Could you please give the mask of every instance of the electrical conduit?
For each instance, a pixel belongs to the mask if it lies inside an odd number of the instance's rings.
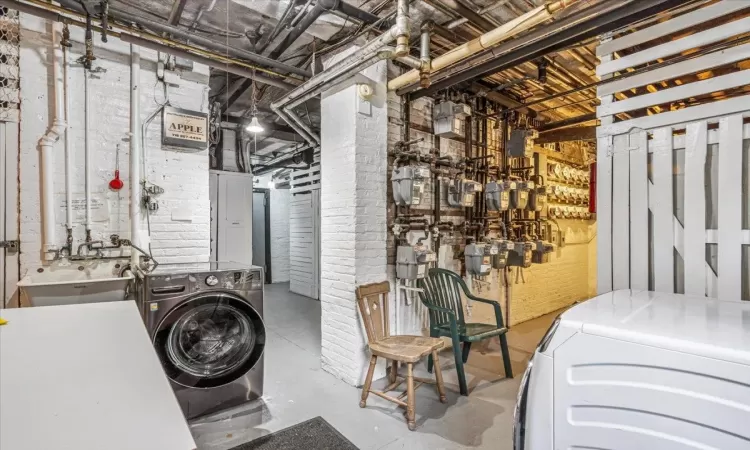
[[[43,242],[42,249],[44,260],[52,260],[57,250],[55,231],[54,182],[54,163],[53,148],[67,128],[65,120],[65,113],[63,93],[64,89],[64,82],[62,66],[62,48],[60,44],[62,39],[62,24],[54,23],[52,29],[53,73],[53,83],[55,107],[53,120],[51,125],[40,139],[39,144],[41,155],[41,196],[43,212]]]
[[[89,83],[90,71],[84,68],[84,168],[85,212],[85,238],[86,242],[91,242],[91,228],[92,224],[91,215],[91,166],[90,143],[90,88]]]
[[[141,215],[141,187],[140,183],[142,176],[140,162],[144,150],[141,144],[140,113],[140,47],[131,44],[130,48],[131,58],[130,97],[130,147],[129,164],[130,178],[129,182],[130,198],[131,251],[131,268],[139,266],[139,254],[134,248],[138,247],[143,248],[140,231]]]
[[[577,0],[557,0],[538,7],[488,32],[469,42],[463,44],[433,59],[431,65],[430,71],[434,72],[445,68],[508,39],[549,19],[556,13],[574,4]],[[412,70],[388,82],[388,90],[393,91],[420,81],[420,71]]]

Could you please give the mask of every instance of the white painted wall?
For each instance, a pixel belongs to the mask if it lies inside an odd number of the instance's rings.
[[[270,232],[272,283],[281,283],[290,281],[290,225],[289,216],[290,194],[289,189],[270,189],[270,223],[271,227]]]
[[[321,144],[321,279],[322,339],[321,359],[322,368],[352,385],[361,385],[369,357],[356,303],[355,288],[362,284],[385,281],[387,268],[387,252],[386,205],[387,131],[388,115],[385,88],[387,65],[381,62],[364,71],[376,93],[369,107],[360,108],[356,86],[350,86],[335,92],[324,93],[322,101]]]
[[[111,37],[106,45],[96,35],[95,42],[96,66],[107,70],[90,81],[92,115],[91,140],[93,160],[92,191],[96,200],[102,203],[104,209],[94,210],[93,239],[106,239],[114,232],[125,238],[129,237],[129,204],[128,183],[130,68],[129,45]],[[148,180],[164,188],[166,192],[159,196],[160,209],[151,215],[152,245],[154,257],[160,262],[205,261],[209,259],[209,201],[207,152],[161,148],[161,119],[159,115],[151,125],[145,147]],[[35,17],[22,14],[20,69],[21,73],[20,198],[22,255],[21,262],[22,274],[42,266],[41,246],[40,175],[38,141],[50,123],[54,100],[51,73],[51,24]],[[75,62],[69,71],[70,121],[74,154],[73,200],[82,200],[84,190],[83,117],[83,69]],[[192,73],[184,73],[180,88],[170,88],[169,100],[173,106],[195,110],[207,111],[208,67],[196,64]],[[162,87],[156,84],[155,68],[156,52],[141,49],[141,120],[145,119],[164,99]],[[57,244],[62,246],[65,240],[64,179],[64,144],[61,140],[55,148],[54,174]],[[115,153],[118,143],[120,171],[125,187],[118,192],[109,191],[108,185],[115,167]],[[71,59],[77,59],[83,52],[83,31],[71,26],[73,46],[70,52]],[[74,245],[84,241],[83,210],[75,214]],[[93,272],[111,270],[111,264],[83,264]],[[172,214],[178,211],[189,211],[190,220],[173,220]],[[140,228],[146,230],[145,216]]]

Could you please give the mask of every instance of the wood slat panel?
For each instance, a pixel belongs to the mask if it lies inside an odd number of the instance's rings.
[[[647,133],[643,131],[630,135],[629,163],[630,171],[630,289],[647,290],[649,286],[649,240],[648,217],[648,190]]]
[[[659,105],[690,98],[714,92],[718,92],[745,85],[750,77],[750,70],[745,70],[721,76],[713,77],[704,80],[660,90],[656,92],[635,97],[611,103],[597,107],[597,114],[601,117],[644,108],[655,105]]]
[[[725,0],[713,5],[693,11],[624,36],[620,38],[607,42],[597,47],[596,52],[598,56],[609,54],[641,44],[657,38],[671,34],[678,30],[685,29],[731,13],[746,8],[750,5],[742,1],[729,1]]]
[[[721,120],[719,127],[719,157],[718,196],[720,203],[718,210],[718,253],[719,297],[726,300],[737,300],[741,299],[742,258],[741,253],[742,227],[742,165],[743,153],[742,116],[736,115]]]
[[[652,61],[677,54],[694,48],[714,43],[745,32],[750,28],[750,16],[700,32],[641,51],[597,66],[596,75],[601,76],[614,73]]]
[[[710,69],[719,66],[750,58],[750,44],[745,44],[717,52],[712,53],[659,68],[621,79],[616,79],[609,83],[597,87],[597,96],[604,96],[669,79]]]
[[[707,150],[707,123],[703,121],[688,125],[687,130],[685,157],[684,232],[683,250],[685,289],[685,294],[691,295],[702,296],[706,295],[706,280],[705,276],[706,264],[706,251],[705,238],[706,234],[705,175],[705,166]]]
[[[597,293],[601,294],[612,291],[612,162],[611,154],[613,138],[609,137],[598,139],[597,154],[597,183],[596,187],[597,205],[597,227],[598,231],[597,244]]]
[[[630,257],[629,182],[630,177],[629,162],[629,135],[619,135],[614,137],[614,148],[612,158],[612,256],[613,290],[630,288]]]
[[[655,131],[651,143],[651,147],[653,151],[652,166],[653,185],[649,190],[649,194],[653,219],[653,233],[652,240],[654,259],[654,291],[674,293],[674,234],[673,230],[674,214],[673,191],[673,133],[671,128],[663,128]]]
[[[648,130],[669,126],[677,127],[692,122],[739,113],[743,113],[743,117],[750,115],[750,95],[742,96],[674,111],[666,112],[650,116],[645,116],[630,120],[600,126],[597,130],[598,137],[612,136],[630,132],[630,130],[638,128]]]

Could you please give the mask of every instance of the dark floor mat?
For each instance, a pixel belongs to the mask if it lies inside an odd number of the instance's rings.
[[[320,416],[319,416],[309,420],[232,448],[231,450],[293,450],[297,449],[314,450],[357,450],[359,449]]]

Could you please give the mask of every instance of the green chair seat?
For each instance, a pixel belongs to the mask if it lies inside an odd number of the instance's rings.
[[[506,333],[508,329],[504,324],[501,308],[498,302],[477,297],[472,294],[461,277],[454,272],[443,269],[430,269],[425,277],[419,281],[421,302],[428,308],[430,321],[430,337],[446,336],[451,337],[461,395],[468,395],[468,389],[463,364],[467,362],[472,343],[498,336],[500,341],[504,370],[507,378],[513,378]],[[495,313],[495,324],[473,323],[466,323],[464,318],[463,309],[462,294],[471,300],[492,305]],[[431,355],[428,361],[428,371],[432,372],[433,361]]]

